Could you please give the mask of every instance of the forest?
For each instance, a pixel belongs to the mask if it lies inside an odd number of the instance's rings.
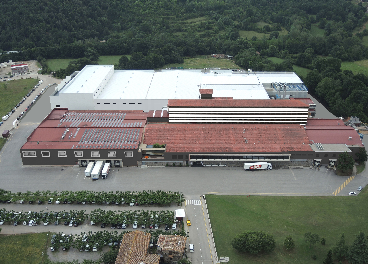
[[[12,50],[20,52],[9,54],[3,52],[0,61],[37,59],[41,63],[44,73],[49,71],[44,60],[52,58],[71,58],[76,59],[65,69],[55,72],[55,76],[61,78],[73,71],[78,70],[86,64],[96,63],[99,55],[123,55],[116,68],[125,69],[147,69],[160,68],[167,64],[183,62],[183,58],[216,53],[223,53],[233,56],[236,64],[245,69],[250,68],[256,71],[292,71],[292,66],[296,65],[311,70],[303,80],[309,89],[310,93],[323,103],[336,116],[358,116],[363,122],[368,122],[368,77],[362,74],[355,74],[351,71],[341,71],[341,62],[368,59],[368,46],[365,41],[368,31],[365,27],[368,21],[365,3],[356,1],[336,0],[319,1],[315,0],[146,0],[133,1],[121,0],[104,1],[100,0],[20,0],[15,2],[4,1],[0,3],[1,10],[0,17],[0,52]],[[283,63],[275,63],[268,59],[272,57],[283,59]],[[253,36],[248,37],[248,32],[254,32]]]

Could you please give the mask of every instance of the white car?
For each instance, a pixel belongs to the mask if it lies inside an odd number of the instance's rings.
[[[133,229],[136,229],[137,227],[137,221],[134,221],[133,225]]]
[[[349,196],[356,195],[356,192],[349,192]]]
[[[189,249],[192,254],[194,251],[194,245],[193,244],[189,244]]]
[[[177,224],[175,223],[172,225],[172,229],[175,230],[176,230]]]
[[[362,191],[362,186],[359,186],[357,189],[357,191]]]

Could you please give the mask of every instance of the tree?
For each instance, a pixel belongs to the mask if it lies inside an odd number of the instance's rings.
[[[272,252],[275,248],[275,242],[274,237],[261,231],[255,231],[253,232],[245,232],[235,237],[231,243],[232,246],[237,250],[244,253],[249,253],[254,255],[262,253],[268,253]]]
[[[352,171],[354,164],[354,160],[352,156],[346,152],[343,152],[345,153],[340,154],[337,161],[337,169],[343,173],[348,173]]]
[[[291,250],[295,248],[295,244],[293,238],[290,236],[289,236],[285,238],[284,244],[284,248],[287,250]]]
[[[349,257],[348,257],[351,264],[365,264],[367,263],[368,255],[368,245],[367,240],[364,233],[360,232],[357,236],[349,250]]]
[[[310,248],[318,242],[320,241],[319,236],[318,234],[313,234],[310,232],[307,233],[306,232],[304,236],[306,241],[309,244]]]
[[[339,261],[343,261],[348,255],[348,247],[345,243],[345,238],[344,234],[342,234],[340,239],[337,243],[335,247],[333,249],[333,254],[336,258]]]
[[[332,250],[329,250],[326,258],[323,263],[324,264],[333,264],[332,254]]]
[[[362,148],[359,148],[359,152],[357,153],[356,154],[357,160],[359,163],[363,163],[363,162],[367,161],[367,152],[365,148],[364,147],[360,147]]]

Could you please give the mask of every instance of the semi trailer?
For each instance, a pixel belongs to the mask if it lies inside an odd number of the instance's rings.
[[[244,163],[244,170],[272,170],[272,165],[271,163],[263,162],[256,162],[254,163]]]

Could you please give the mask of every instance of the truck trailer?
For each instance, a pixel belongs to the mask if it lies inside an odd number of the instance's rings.
[[[102,170],[102,179],[106,179],[110,169],[110,163],[105,163],[105,164]]]
[[[89,164],[88,164],[86,169],[85,170],[85,175],[86,177],[90,177],[91,176],[91,172],[92,172],[94,166],[94,162],[89,162]]]
[[[271,163],[263,162],[256,162],[254,163],[244,163],[244,170],[272,170],[272,165]]]
[[[102,161],[97,161],[91,173],[92,180],[98,180],[100,176],[102,168],[103,168],[104,162]]]

